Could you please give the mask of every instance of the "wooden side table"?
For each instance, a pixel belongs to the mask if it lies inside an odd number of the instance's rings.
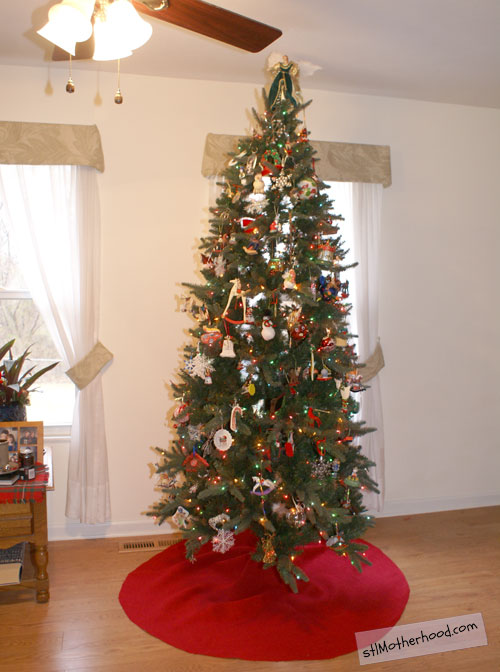
[[[43,468],[37,468],[37,478],[32,482],[19,481],[7,490],[4,485],[0,491],[0,548],[7,548],[21,542],[29,542],[31,553],[26,553],[25,556],[31,556],[31,563],[27,562],[30,558],[26,557],[20,584],[0,586],[2,590],[11,589],[30,588],[36,591],[36,600],[41,603],[49,601],[49,580],[47,571],[48,557],[47,513],[46,504],[46,475]]]

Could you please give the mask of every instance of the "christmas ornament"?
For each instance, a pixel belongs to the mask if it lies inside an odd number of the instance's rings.
[[[294,269],[287,269],[283,274],[283,289],[296,289],[296,274]]]
[[[226,337],[223,342],[222,346],[222,350],[219,357],[226,358],[235,358],[236,356],[234,349],[234,344],[232,340],[228,337]]]
[[[193,378],[197,376],[205,380],[206,380],[207,376],[210,377],[210,373],[215,370],[212,364],[212,360],[202,353],[198,353],[197,355],[186,363],[185,369],[189,375]]]
[[[256,194],[264,194],[265,192],[265,184],[262,178],[262,173],[257,173],[254,178],[253,187],[253,193]]]
[[[319,253],[318,256],[318,260],[330,263],[334,263],[334,256],[336,252],[336,248],[329,243],[325,243],[318,246]]]
[[[277,555],[272,542],[274,535],[267,534],[263,537],[261,542],[263,551],[263,557],[262,562],[265,564],[272,564],[276,559]]]
[[[306,128],[305,128],[301,130],[299,134],[299,142],[308,142],[308,132]]]
[[[246,298],[245,293],[242,289],[239,278],[235,278],[230,281],[232,285],[226,306],[221,316],[226,320],[234,324],[241,324],[245,322],[246,318]],[[236,304],[236,309],[229,315],[230,310],[233,299]]]
[[[183,312],[187,312],[191,311],[193,304],[193,297],[189,295],[182,295],[180,298],[180,311]]]
[[[205,270],[213,270],[214,264],[212,257],[211,258],[211,255],[200,254],[202,265]]]
[[[321,479],[328,478],[326,477],[331,476],[332,470],[332,463],[326,460],[322,454],[314,463],[311,470],[311,475],[316,478]]]
[[[288,511],[288,509],[286,505],[282,502],[274,502],[272,505],[272,510],[275,515],[279,518],[281,518],[285,516]]]
[[[205,326],[203,328],[205,333],[202,334],[200,338],[200,342],[207,347],[212,350],[218,350],[221,346],[222,339],[222,335],[221,331],[217,328],[213,328]]]
[[[293,432],[290,432],[289,435],[287,442],[285,444],[285,453],[289,458],[293,457],[295,448],[294,443]]]
[[[307,200],[312,198],[318,194],[318,188],[316,182],[311,178],[305,178],[299,182],[297,186],[298,190],[297,194],[299,199],[303,200]]]
[[[249,234],[258,234],[259,230],[255,223],[256,222],[255,218],[247,217],[242,217],[239,221],[244,233]]]
[[[269,90],[268,101],[270,107],[273,108],[281,102],[288,101],[294,108],[299,104],[293,94],[300,96],[300,90],[297,79],[299,71],[298,65],[292,61],[289,60],[287,55],[280,56],[276,55],[279,60],[273,63],[273,59],[269,61],[268,69],[270,70],[274,77]],[[272,53],[270,59],[273,55]]]
[[[268,175],[274,172],[276,172],[282,168],[280,155],[278,151],[274,149],[269,149],[264,152],[261,160],[262,170],[262,175]]]
[[[336,342],[335,339],[328,335],[322,339],[317,349],[318,352],[330,352],[334,350],[336,346]]]
[[[212,547],[215,552],[226,553],[235,543],[234,533],[228,530],[224,530],[222,526],[231,519],[225,514],[219,514],[219,515],[209,519],[209,525],[218,532],[212,539]]]
[[[238,415],[242,416],[243,414],[243,410],[239,405],[235,403],[232,408],[231,410],[230,423],[230,427],[231,431],[237,431],[237,425],[236,416]]]
[[[287,173],[286,174],[283,168],[280,173],[277,177],[272,177],[273,183],[272,188],[281,191],[288,187],[292,187],[292,180],[291,176]]]
[[[339,281],[333,276],[325,276],[321,275],[318,279],[318,289],[320,293],[321,297],[325,301],[330,301],[336,297],[338,293],[340,285]]]
[[[312,420],[309,423],[310,426],[313,427],[317,425],[319,428],[321,425],[321,421],[319,417],[315,415],[313,410],[310,406],[307,413],[308,417]]]
[[[247,245],[243,246],[243,250],[249,255],[257,255],[259,251],[260,245],[259,241],[255,239],[252,239]]]
[[[325,448],[322,444],[326,443],[326,438],[320,438],[315,440],[316,449],[319,455],[324,457],[325,455]]]
[[[247,160],[245,168],[247,174],[253,174],[255,170],[257,163],[257,156],[253,153]]]
[[[358,374],[353,374],[348,376],[347,381],[351,388],[351,392],[355,393],[363,391],[367,388],[363,384],[362,380],[362,376]]]
[[[248,393],[250,396],[254,396],[256,391],[256,389],[255,385],[252,380],[248,380],[244,387],[244,391]]]
[[[272,233],[276,232],[280,232],[282,229],[281,225],[278,221],[274,220],[273,221],[270,226],[269,231]]]
[[[257,476],[253,476],[252,479],[254,481],[254,485],[251,492],[259,496],[264,496],[268,494],[275,489],[276,485],[271,480],[267,479],[262,479],[262,477]]]
[[[264,317],[263,320],[261,334],[263,339],[267,341],[272,340],[275,336],[275,330],[273,326],[273,323],[270,317]]]
[[[246,318],[245,323],[248,324],[253,324],[255,323],[255,319],[253,314],[253,310],[251,306],[249,305],[246,310]]]
[[[343,405],[343,409],[347,407],[347,403],[350,397],[350,393],[351,389],[349,385],[342,385],[340,388],[340,392],[342,400]]]
[[[200,469],[204,467],[209,467],[208,462],[200,455],[193,449],[193,452],[187,456],[183,462],[183,467],[186,472],[196,472]]]
[[[354,468],[350,476],[344,478],[344,483],[350,487],[360,488],[359,478],[357,474],[357,468]]]
[[[338,473],[340,469],[340,461],[338,458],[334,458],[333,462],[331,464],[331,469],[333,478],[335,479],[338,477]]]
[[[329,537],[325,544],[329,547],[332,547],[337,549],[337,550],[341,549],[345,547],[344,539],[343,539],[342,535],[338,534],[333,536]]]
[[[331,373],[328,368],[324,367],[323,367],[317,377],[318,382],[319,381],[328,381],[332,379]]]
[[[290,332],[290,335],[293,340],[297,342],[300,342],[306,339],[309,333],[306,326],[302,323],[293,326]]]
[[[175,419],[174,428],[185,425],[189,422],[190,417],[189,408],[187,403],[183,403],[174,410],[173,418]]]
[[[245,211],[252,215],[256,214],[257,215],[262,214],[265,210],[269,203],[269,201],[263,193],[256,193],[252,192],[246,199],[247,203],[245,206]]]
[[[223,277],[225,273],[226,267],[226,263],[223,256],[222,255],[218,255],[215,259],[213,266],[213,269],[215,273],[216,277]]]
[[[189,527],[189,523],[190,513],[183,506],[179,506],[176,511],[174,515],[172,516],[172,520],[176,526],[182,529],[186,529]]]
[[[188,435],[190,440],[193,441],[198,441],[201,439],[202,431],[202,426],[203,425],[199,424],[195,426],[192,425],[188,426]]]
[[[294,499],[294,506],[290,509],[286,515],[286,519],[289,524],[295,528],[299,528],[303,527],[306,523],[306,515],[304,507],[301,503],[296,503]]]
[[[217,533],[212,539],[212,546],[214,552],[225,553],[234,545],[235,541],[234,533],[231,531],[220,529]]]
[[[228,430],[222,429],[218,429],[215,433],[213,437],[213,441],[215,446],[219,451],[224,452],[230,449],[233,442],[232,434]]]
[[[274,258],[270,260],[268,265],[269,271],[272,274],[283,271],[283,260],[279,258]]]
[[[223,513],[222,513],[209,519],[208,522],[210,526],[211,527],[215,530],[219,529],[219,525],[223,525],[230,520],[229,516],[227,514]]]

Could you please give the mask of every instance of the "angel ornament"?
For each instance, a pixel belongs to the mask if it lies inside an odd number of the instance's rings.
[[[311,75],[322,67],[305,61],[297,63],[290,61],[287,55],[283,55],[276,52],[272,52],[269,57],[267,63],[267,67],[274,78],[270,88],[268,98],[270,107],[273,108],[280,101],[288,100],[294,107],[298,106],[302,101],[300,87],[298,82],[299,68],[302,76]]]
[[[298,66],[293,62],[289,61],[288,56],[284,55],[281,60],[270,67],[272,73],[274,78],[269,91],[269,104],[272,109],[280,101],[288,100],[295,108],[298,104],[297,100],[293,96],[295,83],[295,93],[300,92],[297,81],[292,79],[298,77],[299,71]]]

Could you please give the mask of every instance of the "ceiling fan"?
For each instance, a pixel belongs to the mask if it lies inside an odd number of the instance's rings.
[[[147,16],[176,25],[219,41],[253,53],[259,52],[282,35],[282,31],[268,25],[201,0],[131,0],[131,3],[138,12]],[[94,33],[88,40],[76,43],[74,59],[91,59],[94,54]],[[56,45],[53,52],[52,59],[58,61],[69,60],[69,53]],[[111,4],[114,0],[96,0],[96,12],[101,4]]]

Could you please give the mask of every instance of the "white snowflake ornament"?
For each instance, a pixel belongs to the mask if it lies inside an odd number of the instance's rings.
[[[220,529],[217,533],[212,539],[213,552],[224,553],[226,552],[234,545],[235,541],[234,533],[231,531]]]
[[[198,353],[196,356],[188,361],[185,366],[185,369],[189,375],[193,378],[197,376],[205,380],[208,374],[214,370],[211,359],[202,353]]]

